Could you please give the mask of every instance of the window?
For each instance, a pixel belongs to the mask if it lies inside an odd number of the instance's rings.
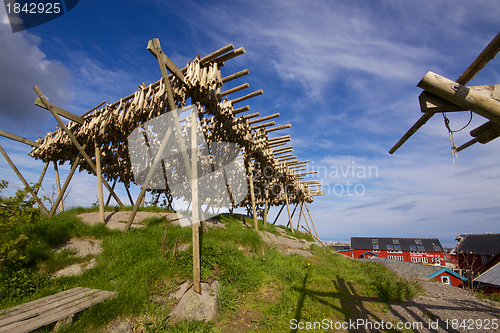
[[[449,276],[441,276],[441,282],[447,284],[451,284]]]
[[[394,247],[391,245],[387,245],[387,250],[391,250],[390,251],[394,250]]]
[[[489,256],[485,255],[481,255],[481,260],[483,265],[486,264],[487,260],[488,262]]]
[[[424,247],[422,246],[417,246],[418,252],[426,252]]]
[[[403,256],[393,256],[389,255],[388,258],[389,259],[401,261],[404,261]]]
[[[374,243],[373,248],[375,250],[379,250],[379,245],[375,245]]]
[[[393,244],[399,244],[399,240],[397,239],[393,239]]]
[[[372,243],[374,244],[378,244],[378,239],[372,239]]]
[[[420,245],[422,244],[422,240],[416,239],[415,242],[415,244]]]
[[[399,245],[394,245],[394,249],[398,251],[401,251],[401,246]]]
[[[439,258],[432,258],[433,265],[434,264],[440,265],[441,263],[441,259]]]
[[[428,263],[428,258],[424,257],[411,257],[411,261],[415,263]]]
[[[411,252],[417,252],[417,247],[414,245],[410,245],[409,248]]]

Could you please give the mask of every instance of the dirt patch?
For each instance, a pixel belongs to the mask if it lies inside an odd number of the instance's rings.
[[[115,230],[123,230],[130,216],[131,211],[121,211],[117,212],[105,212],[105,223],[108,228]],[[145,219],[153,217],[164,217],[171,220],[176,217],[176,213],[142,212],[137,212],[132,223],[131,228],[135,228],[144,227],[141,223]],[[91,225],[101,223],[100,216],[99,212],[90,212],[77,215],[84,223]]]

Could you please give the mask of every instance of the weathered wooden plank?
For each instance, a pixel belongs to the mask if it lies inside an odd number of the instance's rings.
[[[191,157],[191,187],[192,201],[192,237],[193,259],[193,290],[201,295],[201,269],[200,246],[199,228],[200,224],[199,210],[198,175],[197,171],[198,171],[197,128],[197,122],[195,113],[194,112],[190,114],[191,128],[191,144],[190,148],[192,152]]]
[[[154,45],[157,41],[159,47],[159,40],[160,39],[156,38],[154,39],[149,41],[147,46],[147,50],[156,58],[159,60],[158,58],[161,58],[161,61],[167,68],[170,72],[183,82],[184,82],[184,75],[182,71],[177,67],[160,48]]]
[[[52,104],[53,110],[59,115],[73,121],[77,123],[81,124],[85,123],[83,118],[76,115],[57,106]],[[45,105],[40,98],[36,98],[35,105],[48,110],[48,109]]]
[[[20,323],[16,323],[0,328],[0,332],[19,333],[25,333],[30,332],[36,329],[71,316],[76,313],[117,295],[117,293],[105,291],[99,291],[94,298],[81,298],[73,303],[55,308],[51,311],[47,312],[43,315],[26,320]]]
[[[33,147],[40,147],[41,144],[35,141],[19,136],[15,134],[10,133],[2,130],[0,130],[0,136],[1,136],[20,142],[29,145]]]
[[[48,296],[26,303],[22,304],[6,309],[0,310],[0,315],[6,315],[4,314],[14,315],[23,311],[28,311],[34,308],[36,308],[46,304],[56,299],[63,299],[64,297],[68,297],[85,289],[81,287],[74,287],[76,288],[69,289],[62,292]]]
[[[289,135],[284,135],[286,136],[281,136],[274,138],[268,138],[268,141],[271,142],[285,139],[289,139],[292,137]]]
[[[457,105],[446,100],[427,91],[423,91],[419,96],[419,100],[420,106],[422,112],[429,112],[433,113],[444,112],[467,111],[464,108]]]
[[[1,318],[0,323],[0,332],[3,327],[10,325],[13,323],[21,323],[26,320],[34,317],[41,316],[50,311],[57,308],[61,308],[68,305],[72,305],[76,301],[81,300],[90,296],[97,294],[100,290],[92,289],[82,289],[77,292],[73,293],[68,297],[67,294],[61,298],[56,298],[49,302],[40,306],[38,306],[29,310],[23,311],[15,314],[11,314],[5,318]]]

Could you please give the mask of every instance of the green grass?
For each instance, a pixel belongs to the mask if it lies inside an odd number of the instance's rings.
[[[172,225],[164,219],[152,218],[145,221],[146,228],[131,229],[127,233],[109,230],[102,225],[88,226],[74,216],[87,210],[76,208],[35,224],[22,226],[29,238],[26,253],[29,259],[23,268],[0,271],[0,299],[4,308],[36,299],[78,286],[119,292],[118,297],[90,308],[78,314],[72,324],[63,328],[63,332],[98,332],[116,318],[130,318],[146,332],[228,332],[234,330],[281,332],[290,330],[289,323],[291,319],[306,321],[327,318],[334,320],[344,320],[356,315],[357,309],[377,317],[388,301],[412,297],[416,291],[415,286],[406,282],[378,264],[359,262],[334,253],[331,249],[313,246],[314,257],[307,259],[297,255],[285,256],[265,244],[253,228],[253,219],[246,220],[250,227],[243,226],[236,217],[228,215],[218,217],[227,228],[210,228],[208,233],[201,235],[201,267],[202,281],[213,277],[221,283],[219,299],[220,314],[218,323],[182,322],[174,326],[168,326],[166,317],[175,304],[172,300],[160,305],[152,300],[161,295],[165,300],[181,281],[190,278],[192,273],[192,247],[182,252],[172,250],[182,244],[191,245],[192,229]],[[98,267],[85,271],[81,276],[51,279],[49,274],[62,267],[91,258],[75,258],[69,250],[55,254],[50,249],[73,237],[82,237],[102,240],[103,253],[97,256]],[[263,226],[259,220],[259,229],[279,234],[273,225]],[[40,331],[50,331],[49,327]],[[248,319],[249,323],[239,322]]]

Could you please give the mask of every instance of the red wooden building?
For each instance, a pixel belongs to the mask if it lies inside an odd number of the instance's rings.
[[[396,260],[417,263],[431,264],[444,266],[445,264],[443,247],[437,238],[387,238],[365,237],[351,237],[351,249],[338,252],[353,258],[370,258],[374,256]]]
[[[460,235],[455,239],[459,242],[455,251],[457,256],[458,266],[460,269],[468,271],[475,277],[491,268],[500,262],[500,234],[466,234],[464,235]]]

